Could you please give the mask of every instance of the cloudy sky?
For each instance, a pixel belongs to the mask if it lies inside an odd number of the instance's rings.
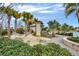
[[[46,27],[49,20],[53,20],[56,19],[59,23],[63,24],[64,23],[70,24],[68,25],[78,26],[77,18],[76,17],[74,13],[67,18],[65,16],[64,11],[65,7],[64,9],[63,4],[59,4],[58,2],[58,4],[52,3],[27,3],[23,4],[17,4],[19,5],[12,7],[15,9],[20,12],[23,12],[24,11],[32,13],[34,16],[35,17],[42,21],[43,21],[43,22]],[[6,5],[8,5],[7,3]]]

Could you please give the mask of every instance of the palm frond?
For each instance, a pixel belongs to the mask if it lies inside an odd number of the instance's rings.
[[[71,9],[77,5],[74,3],[69,3],[68,5],[67,3],[65,10]]]
[[[76,10],[74,9],[70,9],[65,11],[66,17],[67,17]]]

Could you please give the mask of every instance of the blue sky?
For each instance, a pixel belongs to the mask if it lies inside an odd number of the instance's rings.
[[[15,9],[20,12],[23,12],[24,11],[32,13],[34,16],[35,17],[42,21],[46,27],[49,20],[53,20],[56,19],[59,23],[64,24],[62,23],[66,23],[75,27],[79,26],[78,25],[78,22],[76,17],[75,14],[76,13],[74,13],[67,18],[65,18],[64,10],[65,8],[64,9],[63,4],[57,3],[59,4],[53,3],[24,3],[26,4],[21,5],[23,4],[17,4],[19,5],[12,7]],[[6,3],[6,5],[7,5],[7,4]],[[13,18],[12,17],[12,19],[13,19]]]

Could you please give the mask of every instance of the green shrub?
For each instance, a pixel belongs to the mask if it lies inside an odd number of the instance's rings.
[[[73,33],[66,33],[62,32],[60,33],[56,33],[60,35],[72,36],[73,36]]]
[[[36,36],[36,32],[31,33],[35,36]]]
[[[72,54],[68,51],[68,50],[64,48],[60,48],[59,51],[59,55],[62,56],[60,55],[65,56],[63,55],[67,56]]]
[[[16,32],[20,34],[24,34],[24,29],[22,28],[17,28],[17,31]]]
[[[6,37],[2,37],[1,39],[0,37],[0,55],[7,56],[69,56],[72,54],[66,49],[62,48],[58,45],[54,43],[50,43],[47,45],[38,44],[33,46],[31,46],[26,43],[24,43],[20,41],[16,40],[12,40]]]
[[[5,28],[3,31],[2,29],[1,35],[7,35],[7,30]]]
[[[10,40],[10,39],[6,37],[4,38],[0,38],[0,46],[1,50],[0,48],[0,54],[3,55],[7,56],[10,55],[21,55],[19,56],[24,55],[31,55],[29,54],[31,47],[29,45],[17,40]]]
[[[70,40],[74,42],[75,42],[79,43],[79,37],[72,37],[72,36],[68,38]]]
[[[47,45],[49,48],[49,50],[51,50],[52,55],[57,56],[65,56],[63,55],[67,56],[72,54],[67,50],[68,49],[63,48],[59,45],[54,43],[50,43]]]
[[[7,35],[8,33],[7,34],[7,29],[5,29],[1,31],[0,35]],[[13,31],[13,29],[9,29],[11,30],[11,35]]]
[[[58,45],[54,43],[49,43],[48,45],[44,45],[40,44],[34,46],[33,48],[36,56],[65,56],[63,55],[67,56],[72,54],[67,50],[68,49],[62,48]]]
[[[43,56],[48,55],[48,53],[46,49],[46,46],[39,44],[38,44],[34,46],[33,49],[35,53],[36,56]]]

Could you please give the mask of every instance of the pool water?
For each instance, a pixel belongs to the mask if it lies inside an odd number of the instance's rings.
[[[79,37],[79,32],[73,32],[73,37]]]

